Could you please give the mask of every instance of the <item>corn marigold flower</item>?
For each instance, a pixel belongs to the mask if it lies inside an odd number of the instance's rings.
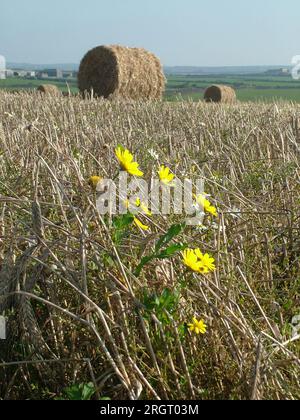
[[[152,216],[152,213],[151,212],[146,205],[142,202],[141,201],[138,197],[137,200],[135,202],[135,206],[139,209],[141,209],[142,213],[148,216]]]
[[[128,199],[124,201],[124,203],[126,207],[129,211],[134,212],[138,211],[143,214],[147,216],[152,216],[152,214],[151,212],[146,205],[142,202],[141,201],[138,197],[134,203],[131,203]]]
[[[205,212],[210,214],[214,216],[215,217],[217,217],[218,213],[217,214],[217,209],[212,205],[208,199],[207,199],[205,194],[202,194],[195,197],[198,204],[203,208]]]
[[[195,250],[190,249],[186,249],[183,253],[183,261],[185,265],[193,271],[195,272],[199,272],[200,267],[200,263],[197,256],[194,251]]]
[[[133,214],[138,210],[140,209],[142,214],[149,216],[152,216],[152,214],[144,203],[141,202],[140,198],[137,198],[134,203],[131,203],[128,199],[124,202],[127,209]],[[150,228],[146,225],[141,222],[141,220],[136,217],[134,217],[133,221],[135,225],[139,228],[144,231],[148,231]]]
[[[183,263],[189,268],[193,271],[198,273],[205,274],[215,271],[216,267],[214,258],[212,257],[208,254],[204,254],[199,250],[201,249],[186,249],[183,253]]]
[[[201,334],[205,334],[207,330],[207,327],[204,321],[202,320],[198,321],[194,316],[192,323],[188,324],[189,331],[198,335]]]
[[[169,168],[162,165],[159,170],[158,173],[159,177],[161,181],[162,182],[166,185],[168,185],[174,180],[175,176],[170,170]]]
[[[200,262],[200,267],[199,271],[204,274],[207,274],[216,270],[215,261],[215,259],[208,254],[204,254],[199,250],[201,249],[197,249],[196,248],[195,253]]]
[[[135,217],[134,220],[135,225],[139,228],[144,231],[148,231],[149,230],[149,226],[143,224],[139,219]]]
[[[95,190],[96,190],[99,183],[104,179],[99,176],[91,176],[89,179],[89,185]]]
[[[131,175],[139,177],[141,177],[145,174],[139,169],[139,165],[138,163],[134,161],[134,157],[133,156],[128,149],[125,149],[121,147],[118,147],[115,151],[116,156],[120,164],[121,168],[127,172]]]

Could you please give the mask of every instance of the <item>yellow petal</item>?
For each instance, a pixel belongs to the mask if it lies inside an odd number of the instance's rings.
[[[152,216],[152,214],[150,210],[148,209],[146,205],[142,204],[141,203],[141,208],[144,214],[148,216]]]
[[[131,163],[133,160],[133,155],[129,152],[130,151],[126,149],[123,154],[124,161],[127,161],[125,162]]]
[[[149,230],[149,226],[144,225],[138,218],[134,218],[134,223],[140,228],[144,231],[148,231]]]
[[[168,184],[175,178],[175,175],[171,173],[170,169],[169,168],[162,165],[159,170],[158,173],[160,179],[163,183]]]
[[[91,176],[89,179],[89,184],[92,188],[96,190],[96,189],[98,185],[102,180],[103,179],[99,176]]]
[[[197,257],[197,258],[202,259],[203,257],[203,255],[200,249],[198,248],[199,249],[195,249],[195,253]]]

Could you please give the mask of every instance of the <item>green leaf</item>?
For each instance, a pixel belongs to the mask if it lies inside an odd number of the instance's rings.
[[[173,239],[177,236],[179,235],[186,225],[184,224],[178,224],[171,226],[171,227],[166,234],[161,237],[157,243],[155,249],[157,253],[162,247],[166,245]]]
[[[145,310],[144,316],[146,320],[151,318],[151,313],[155,313],[158,319],[165,325],[169,325],[170,321],[166,311],[171,314],[176,314],[178,306],[180,299],[180,289],[170,290],[169,288],[165,288],[160,295],[154,294],[147,294],[147,291],[145,291],[143,303]]]
[[[134,219],[134,217],[131,213],[127,213],[127,214],[114,218],[113,223],[114,228],[118,230],[121,230],[129,226],[133,223]]]
[[[171,257],[177,252],[185,250],[187,247],[187,245],[180,244],[176,244],[172,245],[164,250],[159,254],[157,256],[158,259],[166,259]]]
[[[152,255],[144,257],[142,259],[140,263],[136,269],[134,273],[134,274],[137,278],[141,273],[142,270],[144,266],[154,259],[156,258],[156,254],[152,254]]]
[[[70,400],[91,400],[92,396],[94,395],[96,391],[94,386],[93,383],[88,383],[86,384],[73,385],[70,387],[65,389],[64,392],[69,399]]]
[[[91,383],[87,384],[84,384],[82,388],[82,400],[90,400],[95,393],[96,391],[94,385]]]
[[[182,230],[187,224],[181,224],[179,225],[174,225],[170,228],[166,234],[161,237],[157,243],[155,248],[155,252],[149,256],[144,257],[136,269],[134,274],[138,277],[140,274],[144,266],[154,259],[158,258],[159,259],[164,259],[169,258],[177,252],[186,248],[186,246],[181,244],[176,244],[172,245],[160,253],[158,253],[161,248],[169,243],[173,239],[180,234]]]

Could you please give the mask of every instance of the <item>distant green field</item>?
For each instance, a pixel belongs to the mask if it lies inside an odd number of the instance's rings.
[[[298,91],[279,89],[258,90],[256,89],[238,89],[237,92],[237,97],[239,101],[246,102],[271,102],[284,100],[285,101],[290,101],[300,103],[300,88]],[[187,100],[198,101],[203,99],[204,89],[200,90],[200,88],[198,92],[193,92],[187,93],[183,92],[171,93],[168,92],[166,95],[166,99],[172,101],[176,101],[182,99]]]
[[[235,76],[229,75],[219,75],[214,77],[208,76],[169,76],[168,79],[166,94],[167,99],[174,100],[179,96],[185,99],[198,100],[203,98],[204,91],[209,85],[216,84],[223,84],[231,86],[236,90],[239,101],[260,101],[271,102],[275,100],[286,100],[300,103],[300,81],[293,80],[291,76],[283,76],[255,75],[239,75]]]
[[[35,90],[39,86],[43,84],[54,84],[59,87],[61,91],[67,92],[69,87],[72,93],[76,93],[78,91],[77,86],[76,80],[72,79],[67,81],[59,80],[43,80],[16,78],[8,78],[4,80],[0,80],[0,89],[15,90]]]
[[[175,101],[179,98],[196,101],[203,99],[204,90],[211,84],[225,84],[231,86],[236,90],[239,101],[258,101],[271,102],[281,100],[286,100],[300,103],[300,81],[294,81],[291,76],[287,76],[251,75],[219,75],[217,76],[167,76],[167,85],[165,97],[166,100]],[[0,80],[0,89],[14,90],[29,89],[33,90],[42,84],[54,84],[58,86],[61,91],[68,91],[68,87],[72,93],[78,92],[76,78],[68,81],[58,80],[42,80],[15,78],[9,78],[5,80]]]

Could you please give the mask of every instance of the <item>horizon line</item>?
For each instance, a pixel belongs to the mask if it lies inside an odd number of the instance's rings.
[[[292,65],[290,64],[253,64],[243,65],[239,64],[229,65],[202,65],[180,64],[172,64],[174,65],[167,64],[163,64],[163,67],[176,67],[203,68],[218,68],[223,67],[221,68],[243,67],[270,67],[274,66],[279,67],[289,67]],[[7,61],[7,64],[22,65],[38,66],[55,64],[58,65],[80,65],[80,62],[56,62],[54,61],[46,63],[46,62],[37,63],[17,61],[10,61]]]

